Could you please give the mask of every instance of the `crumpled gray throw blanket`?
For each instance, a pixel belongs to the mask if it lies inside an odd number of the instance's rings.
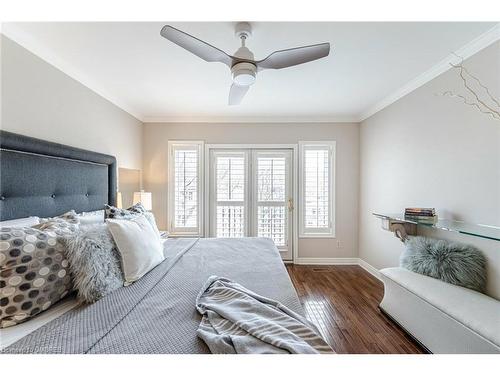
[[[289,353],[302,354],[333,353],[333,351],[320,335],[314,325],[306,319],[292,311],[277,301],[261,296],[226,278],[211,275],[197,296],[196,303],[197,309],[203,316],[197,332],[198,336],[205,342],[213,354],[259,354],[268,353],[285,354]]]

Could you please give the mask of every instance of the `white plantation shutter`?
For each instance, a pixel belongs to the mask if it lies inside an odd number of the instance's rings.
[[[300,180],[301,188],[299,192],[300,196],[300,235],[303,237],[325,237],[334,236],[334,183],[333,178],[334,156],[335,144],[332,142],[300,142]]]
[[[244,152],[236,152],[232,153],[215,154],[215,203],[216,207],[215,214],[215,233],[216,237],[225,238],[231,238],[244,237],[246,233],[246,155]]]
[[[197,210],[198,204],[198,154],[197,150],[190,150],[174,149],[175,173],[175,193],[174,210],[175,212],[174,221],[175,228],[196,227],[198,220],[198,214]]]
[[[285,182],[286,174],[286,161],[285,157],[261,156],[257,156],[257,173],[258,195],[258,201],[270,201],[283,202],[286,198],[286,186]]]
[[[286,206],[287,202],[286,169],[286,157],[277,155],[278,156],[266,155],[264,151],[261,156],[258,152],[255,160],[257,177],[257,236],[271,238],[274,242],[276,246],[285,246],[287,238],[287,223]]]
[[[329,225],[329,149],[323,149],[313,150],[307,149],[304,152],[304,203],[305,217],[304,226],[307,228],[327,228]]]
[[[217,201],[236,201],[234,202],[244,201],[245,189],[245,155],[237,155],[233,156],[218,156],[216,164]]]
[[[201,200],[202,196],[201,192],[202,178],[202,142],[169,142],[169,167],[170,171],[169,214],[170,231],[172,234],[195,235],[201,235]]]

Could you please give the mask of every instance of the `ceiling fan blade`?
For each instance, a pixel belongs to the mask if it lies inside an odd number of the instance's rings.
[[[255,62],[259,70],[264,69],[280,69],[301,64],[319,59],[328,56],[330,51],[330,43],[323,43],[319,44],[277,51],[274,52],[262,60]]]
[[[211,62],[221,62],[231,67],[233,63],[233,58],[225,53],[225,52],[193,36],[166,24],[160,32],[160,35],[206,61]]]
[[[231,86],[229,94],[228,104],[231,105],[236,105],[240,104],[243,98],[249,89],[250,86],[241,86],[234,83]]]

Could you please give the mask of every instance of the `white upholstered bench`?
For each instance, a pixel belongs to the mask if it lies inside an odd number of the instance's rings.
[[[439,280],[412,272],[402,268],[387,268],[380,271],[385,290],[384,297],[380,305],[381,309],[399,324],[429,350],[434,353],[500,353],[500,301],[488,296],[469,289],[449,284]]]

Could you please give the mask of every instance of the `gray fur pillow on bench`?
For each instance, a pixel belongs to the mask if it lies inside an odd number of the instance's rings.
[[[400,258],[400,265],[408,270],[438,279],[451,284],[457,285],[484,293],[486,288],[486,259],[481,251],[470,245],[423,237],[416,236],[409,239],[406,243],[406,248]]]

